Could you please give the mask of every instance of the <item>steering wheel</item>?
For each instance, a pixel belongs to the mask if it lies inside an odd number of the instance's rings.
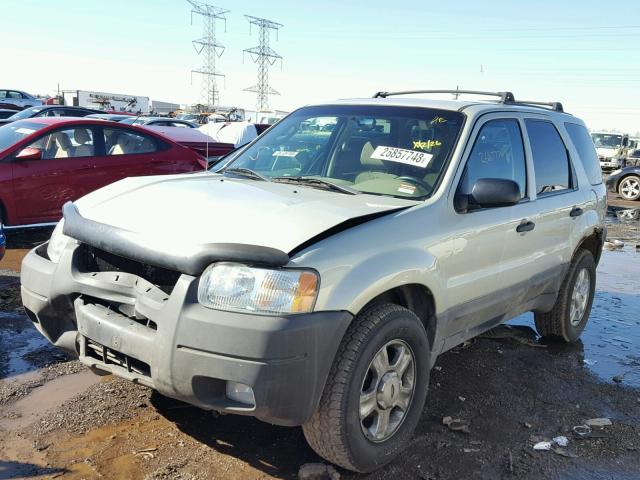
[[[428,192],[431,191],[432,188],[433,187],[421,179],[417,178],[418,177],[406,176],[401,176],[396,178],[396,180],[400,180],[407,181],[411,182],[418,186],[419,186],[424,189]]]

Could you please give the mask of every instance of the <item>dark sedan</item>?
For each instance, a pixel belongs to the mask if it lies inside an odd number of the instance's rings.
[[[32,118],[53,117],[84,117],[91,114],[100,113],[99,111],[86,108],[60,105],[46,105],[42,106],[34,106],[15,113],[7,118],[0,120],[0,126],[14,121]]]
[[[608,189],[611,192],[618,193],[623,199],[632,201],[636,200],[640,200],[640,164],[632,166],[628,166],[622,169],[616,170],[611,173],[606,181]]]
[[[167,117],[130,117],[121,121],[122,123],[143,126],[175,127],[190,128],[198,128],[199,125],[193,122],[185,120],[181,120]]]

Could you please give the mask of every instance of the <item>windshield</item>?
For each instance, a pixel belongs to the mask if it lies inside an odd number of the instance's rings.
[[[0,126],[0,151],[4,150],[33,133],[47,126],[42,123],[31,122],[27,121],[19,121]]]
[[[623,135],[607,134],[592,134],[591,136],[596,147],[609,148],[619,148],[622,144]]]
[[[9,119],[12,120],[19,120],[33,117],[39,112],[46,108],[42,106],[34,106],[36,107],[31,107],[23,110],[12,115]]]
[[[306,107],[293,113],[268,130],[250,147],[242,151],[227,165],[227,169],[249,169],[274,181],[291,180],[283,177],[308,177],[350,188],[358,192],[417,199],[430,196],[441,175],[453,149],[465,117],[460,112],[410,107],[388,106],[345,106]]]

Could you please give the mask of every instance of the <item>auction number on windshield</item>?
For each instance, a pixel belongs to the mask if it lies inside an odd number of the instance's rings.
[[[422,168],[426,168],[433,157],[433,155],[429,153],[384,146],[378,146],[371,155],[371,159],[376,159],[389,161],[411,165]]]

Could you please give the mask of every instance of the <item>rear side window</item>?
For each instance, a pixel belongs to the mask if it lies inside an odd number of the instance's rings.
[[[582,164],[589,180],[592,185],[597,185],[603,183],[601,169],[596,150],[590,135],[586,128],[582,125],[570,123],[565,123],[565,127],[579,155]]]
[[[538,195],[566,190],[572,188],[571,173],[567,149],[554,125],[547,121],[527,119],[525,121],[532,151],[536,184],[536,191]]]
[[[106,155],[119,155],[136,154],[151,153],[158,150],[157,142],[153,138],[137,133],[130,132],[123,129],[104,128]]]

